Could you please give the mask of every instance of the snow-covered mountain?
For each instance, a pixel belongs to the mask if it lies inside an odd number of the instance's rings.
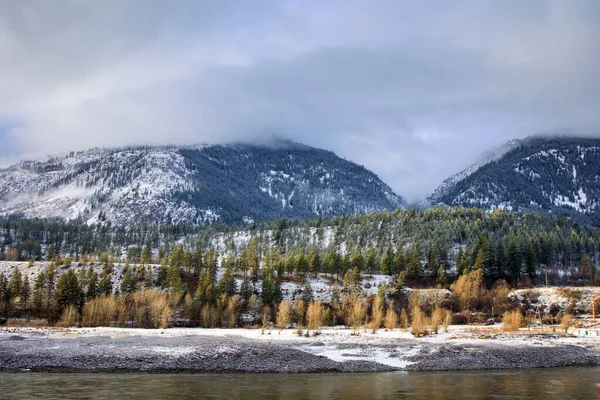
[[[34,161],[27,161],[0,171],[0,215],[16,215],[31,218],[56,218],[67,219],[82,218],[87,222],[106,221],[116,224],[191,222],[195,224],[209,222],[247,222],[276,218],[296,218],[394,209],[403,205],[405,201],[397,195],[374,174],[363,167],[340,158],[331,152],[286,141],[279,141],[266,145],[239,144],[177,147],[141,147],[118,149],[95,149],[73,153],[66,156]]]
[[[596,223],[600,222],[600,139],[565,137],[532,137],[510,143],[511,149],[500,157],[448,180],[431,196],[431,203],[489,208],[497,207],[512,210],[528,210],[557,213],[592,221]]]
[[[465,169],[445,179],[442,183],[427,200],[429,205],[435,205],[441,203],[443,198],[450,193],[455,185],[477,171],[482,166],[499,159],[505,154],[519,145],[519,140],[511,140],[494,149],[487,151],[474,163]]]

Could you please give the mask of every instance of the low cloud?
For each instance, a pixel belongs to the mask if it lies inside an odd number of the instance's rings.
[[[328,149],[372,169],[409,201],[425,198],[446,176],[468,165],[483,151],[510,139],[540,132],[600,133],[600,80],[596,77],[600,66],[600,3],[585,1],[510,1],[476,0],[460,2],[430,1],[414,2],[315,1],[213,2],[151,0],[97,2],[24,0],[0,3],[0,162],[6,164],[21,159],[99,146],[256,140],[274,134]]]

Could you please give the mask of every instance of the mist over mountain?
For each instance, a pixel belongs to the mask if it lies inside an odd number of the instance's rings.
[[[370,171],[363,167],[338,157],[334,153],[284,140],[274,140],[258,144],[201,145],[195,146],[138,147],[115,149],[93,149],[40,160],[23,162],[0,171],[0,215],[36,218],[82,219],[87,222],[109,222],[113,224],[162,223],[188,222],[194,224],[218,222],[242,223],[279,218],[299,218],[391,210],[404,205],[404,200]]]
[[[538,136],[509,142],[503,155],[480,165],[475,165],[445,181],[429,199],[430,203],[457,206],[491,208],[495,207],[518,211],[535,211],[565,215],[597,224],[600,222],[600,139],[584,137],[558,137]]]

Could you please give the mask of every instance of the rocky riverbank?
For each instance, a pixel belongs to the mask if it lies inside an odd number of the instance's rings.
[[[527,368],[600,365],[600,341],[574,338],[553,334],[518,334],[508,335],[489,330],[485,334],[459,329],[446,333],[417,339],[404,332],[386,332],[353,334],[346,329],[328,329],[317,336],[299,337],[292,331],[226,330],[185,329],[145,330],[105,328],[89,329],[49,329],[3,328],[0,332],[0,371],[102,372],[127,372],[272,373],[339,372],[368,372],[402,370],[461,370]]]

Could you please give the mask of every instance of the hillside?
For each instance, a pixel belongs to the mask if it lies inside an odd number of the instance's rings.
[[[433,208],[426,211],[404,210],[328,218],[314,218],[299,220],[277,220],[248,227],[236,227],[219,224],[209,226],[173,225],[141,225],[130,227],[82,224],[75,221],[68,223],[37,220],[3,220],[0,226],[0,258],[8,261],[51,260],[57,254],[74,258],[101,259],[103,254],[112,253],[119,260],[127,258],[134,264],[146,259],[145,263],[159,263],[181,245],[187,254],[182,264],[193,264],[194,252],[212,249],[222,265],[233,263],[238,269],[250,264],[267,266],[282,263],[282,268],[291,273],[317,269],[342,276],[355,266],[365,272],[397,276],[402,272],[414,284],[433,287],[443,274],[449,281],[462,271],[481,268],[490,282],[504,278],[516,284],[522,275],[554,284],[582,284],[591,279],[590,272],[581,270],[583,254],[589,255],[591,264],[597,269],[600,232],[598,228],[561,217],[534,213],[521,214],[498,210],[490,213],[474,208]],[[251,247],[254,256],[247,255]]]
[[[27,161],[0,171],[0,215],[39,218],[81,219],[89,223],[104,221],[119,225],[185,222],[195,224],[219,222],[232,223],[246,223],[277,218],[298,218],[369,212],[394,209],[404,204],[403,199],[397,195],[373,173],[363,167],[338,157],[334,153],[286,141],[281,141],[268,145],[255,145],[241,144],[179,147],[143,147],[119,149],[95,149],[37,161]]]
[[[600,223],[599,203],[600,195],[600,139],[563,137],[532,137],[515,142],[513,148],[497,159],[471,169],[454,180],[445,182],[430,198],[431,203],[453,206],[473,206],[485,208],[496,207],[519,211],[536,211],[564,215],[596,224]]]

